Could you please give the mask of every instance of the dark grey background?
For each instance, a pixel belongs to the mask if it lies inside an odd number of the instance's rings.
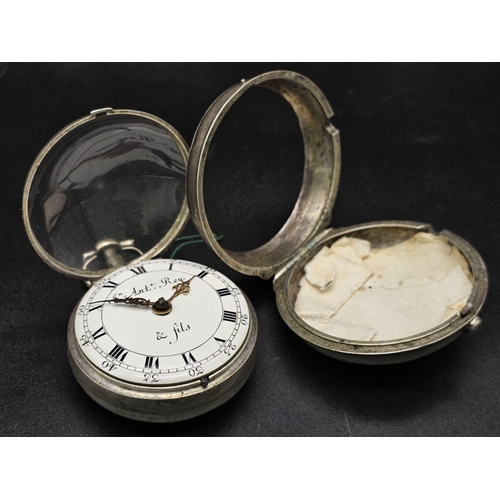
[[[0,291],[0,434],[6,436],[144,435],[209,436],[439,436],[500,435],[500,371],[498,243],[500,223],[498,186],[500,114],[500,67],[495,64],[306,64],[295,63],[209,64],[168,64],[0,64],[0,133],[2,177],[0,197],[2,268]],[[482,314],[483,324],[476,334],[466,334],[436,354],[406,364],[383,367],[354,366],[327,358],[307,347],[285,326],[275,306],[272,282],[239,275],[222,264],[210,250],[202,245],[182,248],[177,257],[207,264],[226,274],[244,289],[255,307],[259,321],[258,359],[252,376],[241,391],[225,405],[203,416],[178,424],[153,425],[129,421],[102,409],[85,394],[73,377],[66,356],[66,329],[71,310],[86,290],[80,282],[58,275],[40,260],[28,242],[21,219],[21,200],[24,181],[35,155],[60,128],[94,109],[106,106],[141,110],[157,115],[175,126],[189,143],[204,112],[219,94],[240,80],[274,69],[292,69],[309,77],[324,91],[335,112],[333,123],[340,130],[342,145],[342,170],[339,195],[334,208],[332,226],[339,227],[370,221],[397,219],[432,223],[436,230],[449,229],[471,242],[485,259],[490,275],[490,293]],[[210,220],[231,248],[247,248],[263,242],[278,229],[291,209],[300,185],[302,158],[299,132],[293,113],[273,94],[259,90],[232,110],[219,134],[207,173],[206,188]],[[185,234],[194,234],[193,226],[188,226]]]

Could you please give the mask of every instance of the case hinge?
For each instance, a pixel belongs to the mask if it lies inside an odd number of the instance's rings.
[[[94,110],[91,111],[90,114],[95,116],[105,114],[111,113],[115,110],[114,109],[110,107],[105,107],[107,108],[102,108]]]

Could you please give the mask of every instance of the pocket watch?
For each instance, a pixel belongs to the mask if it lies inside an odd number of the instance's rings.
[[[234,283],[217,271],[193,262],[167,259],[155,259],[120,268],[90,288],[75,309],[69,324],[68,336],[70,360],[74,374],[87,393],[106,408],[134,419],[154,421],[169,421],[185,419],[216,407],[236,393],[247,379],[253,366],[256,328],[256,318],[250,303]]]
[[[63,128],[40,152],[29,173],[23,196],[23,217],[30,241],[44,261],[59,272],[86,281],[90,288],[74,309],[68,325],[68,355],[73,373],[84,390],[102,406],[122,416],[149,422],[171,422],[191,418],[215,408],[233,396],[250,376],[255,360],[257,321],[253,307],[243,292],[230,280],[215,270],[193,262],[154,258],[166,249],[182,230],[189,216],[185,192],[185,167],[188,155],[187,145],[175,129],[158,117],[138,111],[103,108]]]
[[[340,168],[340,133],[332,124],[333,111],[323,92],[309,79],[291,71],[273,71],[235,84],[214,101],[199,123],[189,152],[184,140],[170,125],[156,117],[139,111],[100,109],[66,127],[47,144],[33,164],[23,194],[23,217],[30,241],[42,259],[59,272],[93,283],[91,288],[74,310],[68,330],[70,363],[77,379],[92,398],[115,413],[136,419],[159,422],[181,420],[204,413],[229,399],[246,381],[254,364],[257,324],[252,305],[234,284],[217,272],[194,263],[152,259],[161,254],[182,230],[189,215],[201,236],[222,261],[240,273],[273,280],[278,310],[290,330],[319,352],[337,359],[360,364],[388,364],[411,360],[430,353],[452,341],[467,327],[477,327],[489,284],[485,263],[470,243],[446,230],[438,234],[463,255],[470,269],[472,289],[464,307],[445,322],[411,337],[381,342],[347,340],[315,329],[295,313],[294,305],[305,266],[324,247],[347,235],[365,239],[378,248],[394,245],[422,231],[435,234],[431,224],[403,221],[370,222],[347,228],[328,228],[339,184]],[[252,250],[236,252],[222,247],[214,235],[206,214],[203,180],[207,157],[219,125],[236,100],[255,86],[275,91],[291,105],[301,127],[305,158],[303,182],[296,205],[282,229],[267,243]]]

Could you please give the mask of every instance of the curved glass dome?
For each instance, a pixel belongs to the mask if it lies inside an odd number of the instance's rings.
[[[53,266],[55,261],[65,267],[99,273],[120,266],[145,254],[150,257],[164,249],[171,239],[167,235],[172,228],[179,225],[179,217],[188,214],[185,208],[185,168],[187,157],[187,147],[177,132],[164,122],[144,113],[120,111],[91,116],[66,128],[48,144],[32,168],[31,184],[27,193],[27,214],[28,224],[40,248],[34,243],[35,248]]]

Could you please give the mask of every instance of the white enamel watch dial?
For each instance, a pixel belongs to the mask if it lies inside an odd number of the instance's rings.
[[[255,340],[249,341],[251,331],[257,336],[253,310],[238,287],[226,277],[214,270],[192,262],[176,260],[152,260],[118,269],[89,289],[76,308],[69,330],[70,340],[70,357],[75,374],[89,394],[113,411],[135,418],[142,418],[119,410],[128,404],[114,402],[120,399],[123,387],[138,399],[133,405],[141,413],[141,398],[152,390],[175,399],[172,393],[179,389],[178,399],[188,396],[187,388],[194,388],[209,407],[218,406],[202,392],[210,392],[211,386],[220,384],[235,385],[231,377],[243,378],[240,387],[249,375],[249,370],[238,368],[251,357]],[[167,421],[181,419],[169,414],[170,410],[165,405],[163,418],[149,418],[145,402],[145,420]],[[230,376],[224,373],[232,371],[236,372]]]

